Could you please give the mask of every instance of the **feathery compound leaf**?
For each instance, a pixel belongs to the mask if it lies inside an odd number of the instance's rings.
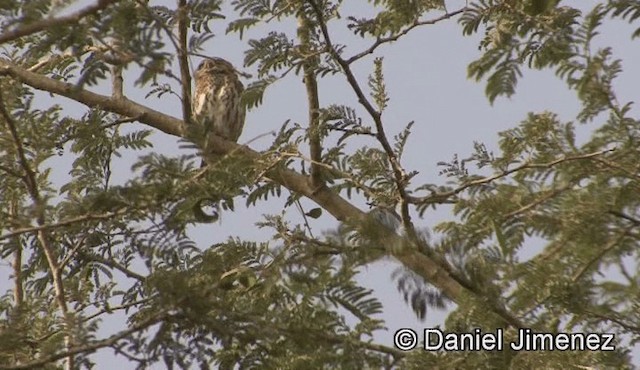
[[[371,89],[371,96],[374,100],[377,106],[379,111],[382,112],[387,106],[388,100],[389,102],[389,97],[386,91],[386,86],[384,82],[384,78],[382,70],[382,66],[383,58],[379,57],[374,60],[374,72],[369,78],[368,84]]]
[[[513,60],[508,59],[503,62],[498,64],[493,74],[487,79],[486,93],[490,102],[493,103],[498,96],[503,95],[509,97],[514,94],[518,78],[522,76],[520,69],[519,63]]]
[[[382,305],[376,298],[372,297],[372,290],[352,285],[350,286],[343,286],[337,287],[331,290],[328,295],[328,298],[335,303],[348,310],[352,314],[361,320],[364,320],[371,316],[378,314],[382,312]]]
[[[229,23],[226,30],[227,35],[229,33],[235,32],[239,33],[240,40],[242,39],[245,31],[250,28],[259,23],[261,19],[255,18],[240,18]]]
[[[269,72],[276,72],[291,65],[290,54],[294,44],[292,40],[288,38],[285,33],[271,32],[265,37],[260,39],[253,39],[248,42],[251,48],[245,52],[245,65],[250,66],[258,63],[258,77],[266,76]]]
[[[617,0],[613,1],[609,1],[607,5],[607,9],[612,11],[612,17],[619,17],[626,20],[630,23],[632,23],[640,18],[640,3],[634,0]],[[632,33],[632,38],[640,37],[640,26]]]
[[[411,129],[414,123],[413,121],[409,123],[405,127],[402,132],[394,136],[394,153],[398,159],[402,158],[407,141],[411,133]]]
[[[247,109],[251,109],[256,107],[262,104],[265,91],[273,83],[279,79],[274,76],[266,76],[266,77],[256,81],[252,82],[247,86],[243,92],[242,99],[242,103]]]

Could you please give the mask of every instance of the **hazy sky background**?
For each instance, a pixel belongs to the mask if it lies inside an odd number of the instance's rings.
[[[366,87],[366,78],[373,70],[372,61],[375,56],[384,56],[384,71],[391,100],[383,117],[389,137],[401,131],[409,121],[416,121],[402,162],[408,170],[418,170],[420,174],[413,183],[431,182],[442,184],[447,180],[438,174],[437,162],[450,160],[456,152],[463,158],[472,152],[474,140],[484,143],[490,151],[497,153],[497,132],[516,126],[528,113],[546,110],[557,113],[563,121],[573,120],[579,108],[575,93],[571,91],[549,71],[536,72],[526,71],[517,88],[516,95],[510,99],[500,98],[491,107],[484,94],[484,85],[467,79],[466,65],[479,56],[478,36],[463,37],[456,18],[435,25],[418,28],[397,42],[379,48],[376,53],[358,62],[354,67],[362,85]],[[307,110],[305,90],[301,77],[291,74],[268,89],[263,104],[247,114],[246,125],[240,144],[278,129],[287,118],[306,126]],[[393,331],[408,326],[417,330],[443,324],[444,312],[430,311],[425,322],[417,321],[411,309],[404,303],[390,275],[399,265],[390,258],[364,267],[358,281],[374,290],[384,306],[383,317],[389,330],[377,332],[375,340],[391,346]],[[261,214],[280,214],[285,199],[275,199],[246,210],[243,199],[236,199],[237,212],[223,212],[221,223],[194,228],[193,237],[203,248],[232,236],[258,241],[270,239],[271,230],[260,230],[253,224],[261,219]],[[616,57],[622,59],[624,71],[615,86],[621,102],[637,99],[639,78],[640,52],[637,42],[630,42],[631,27],[621,21],[606,26],[598,44],[612,46]],[[285,25],[275,23],[259,27],[247,33],[241,41],[237,34],[225,35],[224,30],[234,16],[225,8],[227,19],[210,23],[217,36],[208,45],[205,54],[222,57],[231,61],[243,71],[255,74],[251,68],[241,68],[248,39],[260,36],[271,30],[295,30],[294,20]],[[338,74],[319,81],[321,107],[336,103],[355,106],[361,116],[367,121],[344,77]],[[130,80],[124,93],[131,99],[176,117],[181,117],[180,101],[175,97],[165,94],[162,99],[144,98],[150,88],[133,87]],[[371,41],[352,35],[343,25],[330,23],[330,31],[334,42],[349,45],[345,55],[352,55],[368,46]],[[180,154],[177,138],[156,132],[152,150],[168,154]],[[349,15],[360,17],[373,14],[373,8],[364,0],[350,0],[340,9],[344,20]],[[117,364],[124,369],[130,367],[122,357],[115,359],[110,348],[93,355],[98,364],[97,369],[113,369]],[[126,181],[130,175],[129,167],[140,152],[122,157],[113,167],[115,183]],[[415,219],[416,226],[429,227],[450,217],[448,206],[435,211],[428,211],[423,219]],[[337,221],[325,212],[319,220],[311,220],[315,235],[338,226]],[[106,320],[104,333],[114,332],[122,327],[122,314]],[[86,112],[86,108],[65,99],[55,100],[78,116]],[[71,160],[67,158],[65,163],[55,163],[57,179],[62,182],[67,175]],[[252,142],[250,146],[257,150],[266,149],[272,138],[268,136]],[[538,240],[530,240],[524,252],[534,254],[544,245]],[[599,125],[599,121],[578,128],[583,138]],[[597,1],[576,0],[562,2],[591,8]],[[445,1],[451,12],[465,5],[465,1]],[[290,220],[300,220],[300,215],[294,206],[285,211]],[[152,1],[151,5],[163,4],[174,8],[175,1]],[[306,200],[302,202],[307,210],[316,205]],[[364,210],[369,210],[361,199],[355,202]],[[47,94],[42,94],[46,104],[54,102]],[[109,93],[108,82],[105,88],[93,90]],[[634,350],[638,361],[640,349],[637,345]],[[94,2],[81,1],[78,8]],[[192,58],[192,66],[196,66],[200,59]]]

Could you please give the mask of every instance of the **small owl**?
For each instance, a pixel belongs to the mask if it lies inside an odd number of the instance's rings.
[[[241,103],[241,96],[244,88],[238,77],[238,73],[231,63],[221,58],[207,58],[202,61],[195,72],[195,91],[192,98],[192,121],[197,126],[197,130],[193,130],[193,134],[198,134],[197,138],[204,141],[206,151],[206,143],[208,143],[209,135],[213,134],[232,141],[237,142],[242,132],[245,118],[245,108]],[[219,219],[219,199],[215,195],[200,199],[192,208],[197,222],[214,222]],[[206,205],[215,208],[213,212],[207,214],[203,209]],[[203,159],[201,167],[207,166]]]
[[[207,58],[202,61],[195,72],[195,92],[192,99],[192,110],[194,123],[199,125],[203,130],[205,141],[211,133],[236,142],[242,133],[245,117],[245,108],[241,104],[241,95],[244,88],[238,77],[238,73],[231,63],[221,58]]]

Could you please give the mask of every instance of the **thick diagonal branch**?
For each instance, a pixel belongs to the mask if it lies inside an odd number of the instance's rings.
[[[184,123],[180,120],[143,106],[128,99],[116,99],[78,88],[73,85],[30,72],[0,59],[0,75],[8,75],[34,88],[67,97],[90,107],[98,107],[107,111],[129,117],[137,117],[139,122],[155,128],[165,133],[176,136],[182,136]],[[313,186],[309,177],[288,169],[274,168],[264,173],[269,179],[285,187],[312,200],[340,221],[357,225],[366,221],[366,214],[343,198],[326,187],[318,189]],[[392,252],[394,257],[407,267],[441,290],[446,296],[455,301],[459,301],[466,296],[477,294],[461,284],[451,273],[432,258],[410,248],[402,248]],[[252,160],[259,160],[261,154],[249,148],[210,134],[208,147],[212,154],[223,155],[233,152]],[[500,316],[506,324],[518,327],[525,327],[521,322],[496,304],[493,311]]]

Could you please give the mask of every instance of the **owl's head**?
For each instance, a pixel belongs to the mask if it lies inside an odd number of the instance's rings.
[[[196,72],[198,73],[213,74],[218,74],[233,75],[237,73],[235,69],[232,64],[225,60],[221,58],[212,57],[210,58],[205,58],[200,64]]]

